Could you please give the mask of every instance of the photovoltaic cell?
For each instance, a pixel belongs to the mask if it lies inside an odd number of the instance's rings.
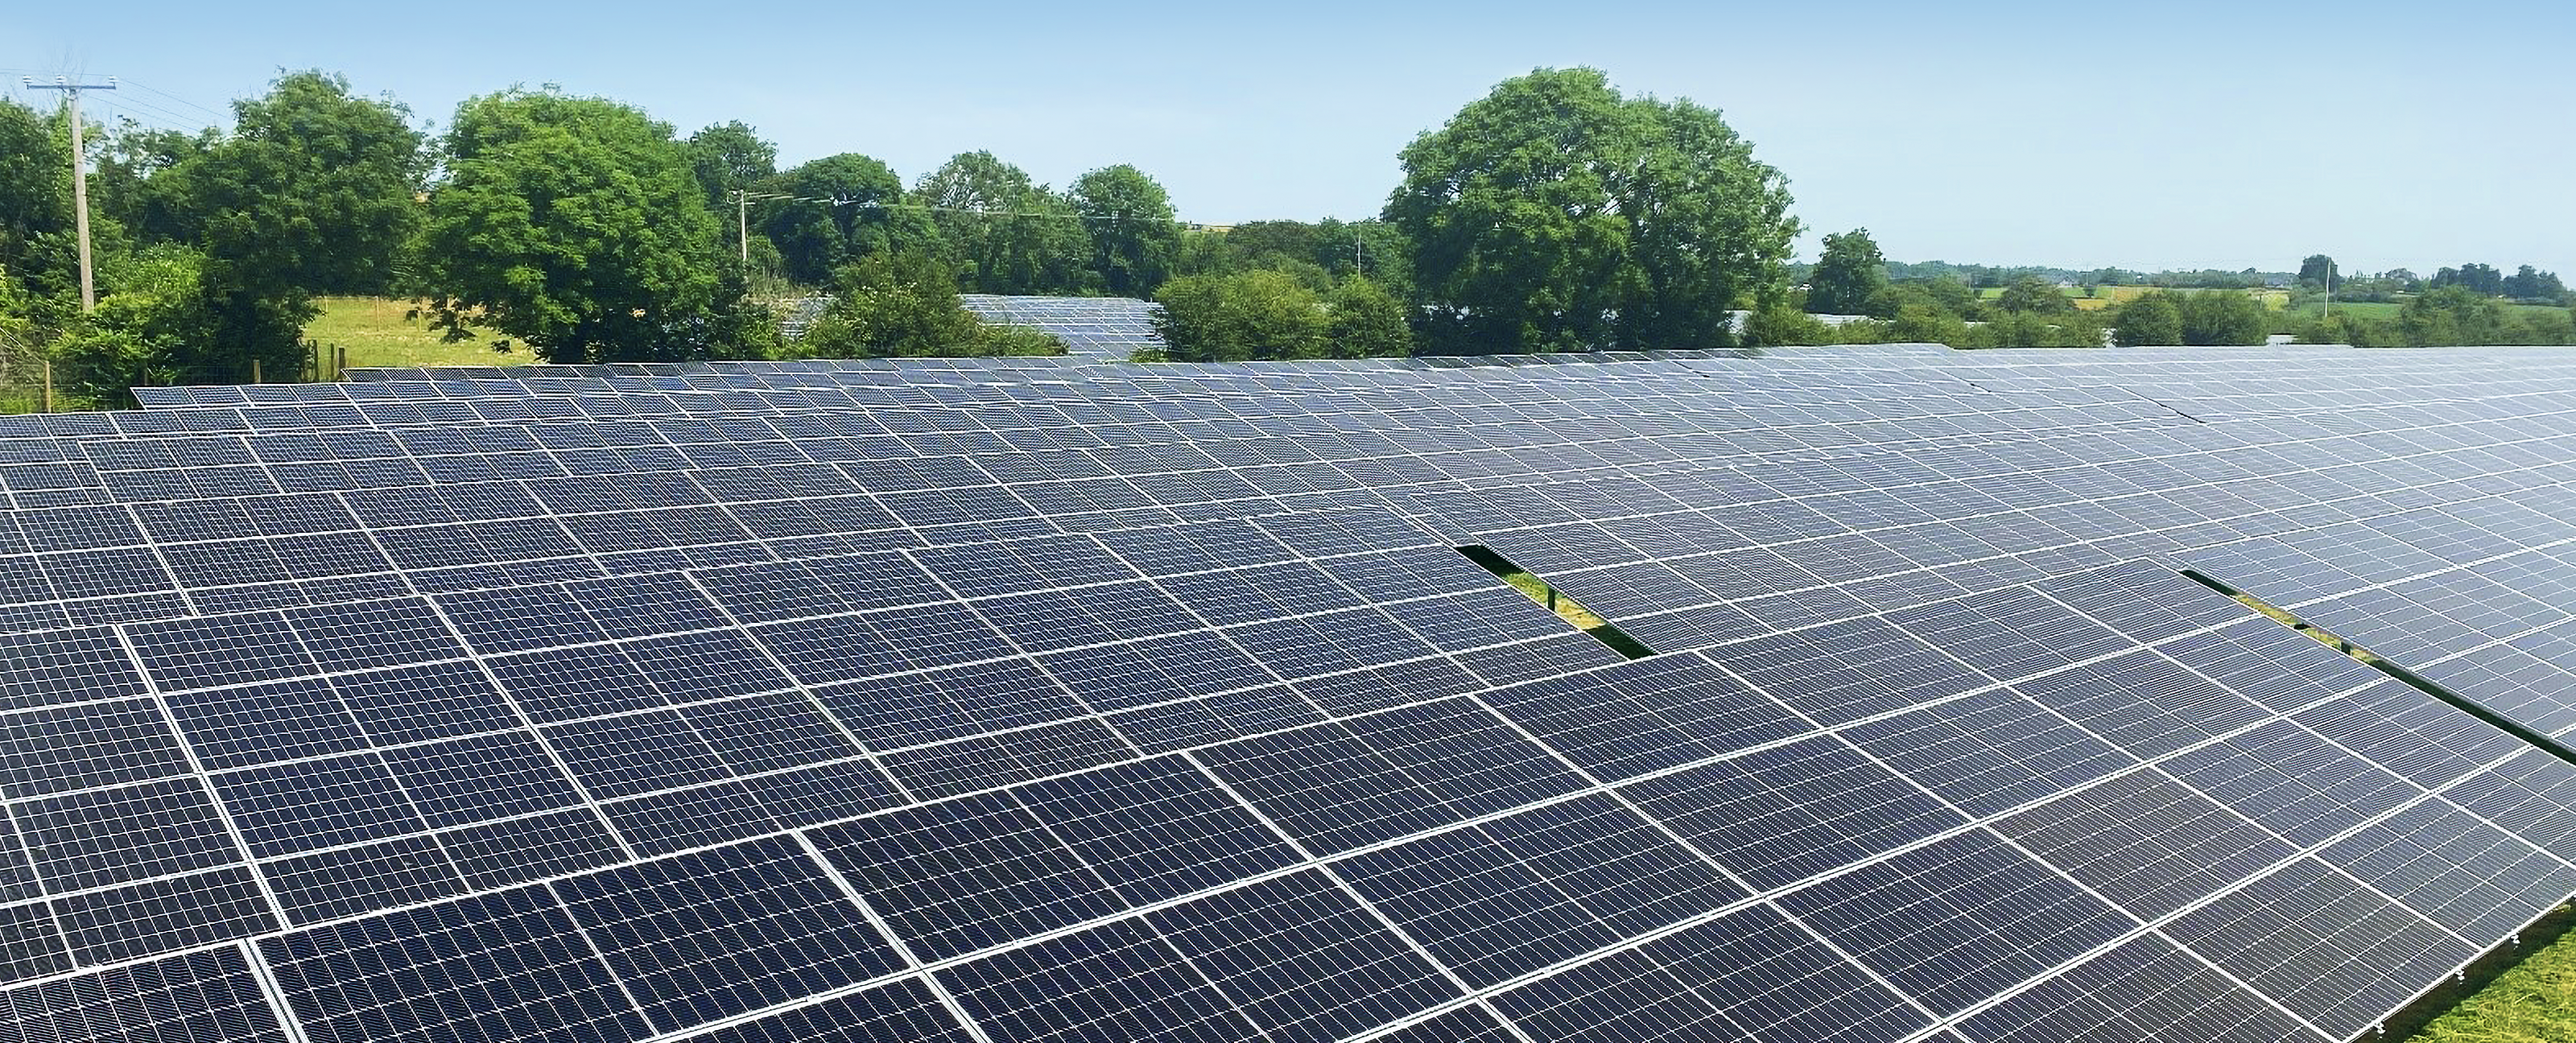
[[[1884,348],[1135,367],[1028,358],[388,371],[343,384],[145,389],[146,412],[0,419],[0,996],[45,1038],[277,1038],[260,983],[274,982],[307,1039],[1618,1039],[2277,1039],[2351,1036],[2575,889],[2576,768],[2184,578],[2192,567],[2318,620],[2527,728],[2564,730],[2576,614],[2563,359],[2528,352],[2366,353],[2324,348],[1982,353]],[[1634,662],[1469,563],[1466,543],[1487,544],[1604,613],[1655,652]]]

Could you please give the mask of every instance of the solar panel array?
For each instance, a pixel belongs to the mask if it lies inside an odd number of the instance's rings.
[[[1780,353],[1147,367],[1027,359],[366,372],[332,385],[145,389],[145,411],[0,420],[0,800],[0,1040],[559,1041],[1059,1040],[2339,1040],[2355,1037],[2576,889],[2576,764],[2212,593],[2186,567],[2296,610],[2544,737],[2576,729],[2555,643],[2576,631],[2576,359],[2536,352],[2130,351],[1959,354],[1902,347]],[[1633,660],[1565,624],[1457,552],[1472,544],[1536,571],[1652,647]]]
[[[1161,306],[1149,301],[1127,298],[1032,296],[962,294],[961,304],[987,323],[1031,327],[1053,335],[1067,345],[1067,355],[1093,360],[1128,360],[1140,351],[1162,351],[1166,346],[1152,321]]]

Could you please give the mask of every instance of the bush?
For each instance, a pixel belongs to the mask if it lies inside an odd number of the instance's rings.
[[[1836,343],[1842,331],[1798,309],[1784,305],[1774,305],[1757,310],[1747,317],[1741,340],[1744,345],[1749,347],[1822,345]]]
[[[958,299],[954,273],[929,253],[906,251],[874,254],[835,273],[835,299],[798,343],[799,352],[809,357],[983,356],[1061,354],[1064,346],[1048,335],[1027,328],[985,324],[963,308]]]
[[[2023,311],[2008,311],[1998,315],[1984,325],[1969,330],[1970,346],[1985,348],[2021,347],[2041,348],[2098,347],[2102,345],[2102,326],[2091,314],[2070,309],[2062,314],[2046,315]]]
[[[2116,343],[2123,347],[2146,346],[2169,346],[2182,344],[2182,313],[2178,294],[2171,291],[2157,290],[2140,296],[2119,307],[2111,317]]]
[[[2263,306],[2251,296],[2242,292],[2219,290],[2182,295],[2179,305],[2182,343],[2188,345],[2222,346],[2233,345],[2260,345],[2266,341],[2267,327]]]
[[[1352,358],[1404,357],[1412,354],[1413,338],[1407,304],[1367,277],[1354,274],[1347,278],[1327,296],[1330,316],[1326,333],[1337,357]]]
[[[1935,343],[1953,346],[1970,345],[1969,332],[1963,320],[1952,314],[1931,306],[1910,304],[1901,308],[1893,319],[1886,324],[1885,339],[1891,343]]]

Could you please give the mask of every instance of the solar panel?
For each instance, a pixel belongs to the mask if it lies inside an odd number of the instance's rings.
[[[1784,1039],[2352,1038],[2576,890],[2576,765],[2186,579],[2186,567],[2314,619],[2530,732],[2564,734],[2575,689],[2551,660],[2576,611],[2564,526],[2575,365],[2547,353],[2264,350],[1965,353],[1894,346],[1849,350],[1178,367],[1003,359],[383,371],[335,385],[145,390],[142,412],[0,420],[0,723],[0,913],[15,1020],[70,1039],[186,1027],[191,1038],[695,1039],[699,1038]],[[1526,567],[1647,645],[1634,660],[1507,587],[1457,546]]]

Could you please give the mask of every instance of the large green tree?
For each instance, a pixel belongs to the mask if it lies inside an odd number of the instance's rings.
[[[693,172],[704,190],[710,205],[728,214],[733,211],[737,191],[754,190],[776,174],[777,146],[761,138],[754,128],[738,120],[708,126],[691,135],[686,143]]]
[[[2124,347],[2147,346],[2170,346],[2182,344],[2182,313],[2179,292],[2159,290],[2141,295],[2119,306],[2111,320],[2116,344]]]
[[[959,154],[915,183],[910,199],[927,210],[941,242],[968,288],[987,293],[1019,294],[1080,292],[1088,282],[1089,243],[1081,220],[1067,200],[1031,179],[1023,170],[983,150]]]
[[[423,134],[411,125],[409,109],[390,99],[355,96],[343,77],[315,71],[286,74],[263,97],[236,102],[233,134],[181,160],[157,176],[178,212],[173,237],[203,247],[210,260],[209,279],[247,286],[270,282],[314,293],[382,294],[391,288],[405,247],[423,219],[417,199],[428,169]]]
[[[0,98],[0,269],[39,297],[70,285],[72,193],[66,125],[58,113],[51,118],[12,99]]]
[[[431,197],[421,265],[440,320],[458,336],[482,326],[524,342],[549,362],[585,362],[723,357],[758,350],[763,321],[743,306],[740,291],[719,262],[717,227],[685,148],[668,126],[631,107],[604,99],[516,89],[462,102],[443,144],[448,179]]]
[[[1150,297],[1169,276],[1177,253],[1180,235],[1175,213],[1163,186],[1131,165],[1120,164],[1087,172],[1074,183],[1070,193],[1076,212],[1081,215],[1092,245],[1092,265],[1103,289],[1116,296]]]
[[[1602,347],[1700,347],[1729,342],[1727,312],[1780,283],[1796,223],[1786,214],[1790,198],[1780,173],[1752,159],[1751,148],[1714,111],[1689,102],[1622,97],[1598,70],[1540,70],[1504,83],[1401,151],[1405,180],[1389,201],[1385,216],[1412,243],[1414,280],[1450,350],[1512,351]]]
[[[1871,296],[1887,285],[1884,256],[1865,227],[1845,233],[1824,235],[1821,257],[1810,277],[1805,305],[1808,312],[1827,314],[1862,314],[1868,309]]]
[[[900,179],[888,165],[865,155],[845,153],[811,161],[786,171],[776,181],[777,190],[791,197],[768,204],[760,226],[781,253],[788,277],[802,283],[819,285],[830,280],[837,269],[875,253],[891,249],[931,247],[936,235],[925,214],[907,203]]]

